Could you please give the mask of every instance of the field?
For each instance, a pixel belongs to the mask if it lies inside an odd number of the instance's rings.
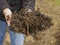
[[[47,15],[47,16],[51,17],[52,21],[52,23],[55,24],[46,30],[43,30],[37,33],[37,34],[35,38],[36,38],[36,41],[32,35],[31,37],[31,35],[25,38],[25,44],[23,45],[60,45],[60,0],[36,0],[36,6],[35,7],[37,11],[37,8],[40,8],[40,12],[43,14]],[[5,40],[4,45],[10,45],[9,33],[7,31],[5,38]]]

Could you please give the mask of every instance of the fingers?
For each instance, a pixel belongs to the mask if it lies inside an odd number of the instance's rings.
[[[7,8],[3,10],[3,13],[4,15],[8,26],[10,26],[11,18],[12,15],[12,11],[8,8]]]
[[[28,9],[27,12],[31,13],[33,11],[30,9]]]
[[[8,25],[9,26],[10,26],[11,18],[8,14],[7,16],[5,16],[6,21]]]

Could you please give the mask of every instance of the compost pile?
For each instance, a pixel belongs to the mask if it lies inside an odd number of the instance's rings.
[[[35,34],[39,31],[42,31],[44,28],[44,30],[51,27],[53,24],[51,21],[52,19],[50,17],[46,16],[43,14],[42,14],[37,10],[38,11],[34,11],[30,13],[29,13],[25,11],[19,10],[21,11],[14,11],[12,17],[11,22],[11,26],[10,26],[12,30],[13,31],[19,33],[23,33],[27,35],[31,35]]]

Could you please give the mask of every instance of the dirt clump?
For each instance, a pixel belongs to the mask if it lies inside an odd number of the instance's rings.
[[[11,26],[10,26],[13,32],[14,31],[18,33],[23,33],[29,35],[33,35],[37,33],[39,31],[43,31],[41,30],[49,28],[54,24],[50,21],[52,20],[50,17],[46,16],[43,14],[42,14],[37,10],[38,11],[34,11],[30,13],[29,13],[25,11],[19,10],[21,11],[17,11],[13,12],[12,18],[11,21]]]

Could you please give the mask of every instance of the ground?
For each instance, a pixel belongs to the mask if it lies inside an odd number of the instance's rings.
[[[52,18],[52,22],[54,25],[49,28],[49,29],[38,32],[36,36],[37,39],[35,41],[34,39],[31,35],[25,38],[25,45],[60,45],[60,38],[59,40],[60,36],[60,0],[36,0],[36,2],[37,2],[35,7],[37,8],[35,9],[40,8],[40,11],[41,13],[46,15]],[[9,33],[7,31],[6,35],[4,45],[10,45]]]

